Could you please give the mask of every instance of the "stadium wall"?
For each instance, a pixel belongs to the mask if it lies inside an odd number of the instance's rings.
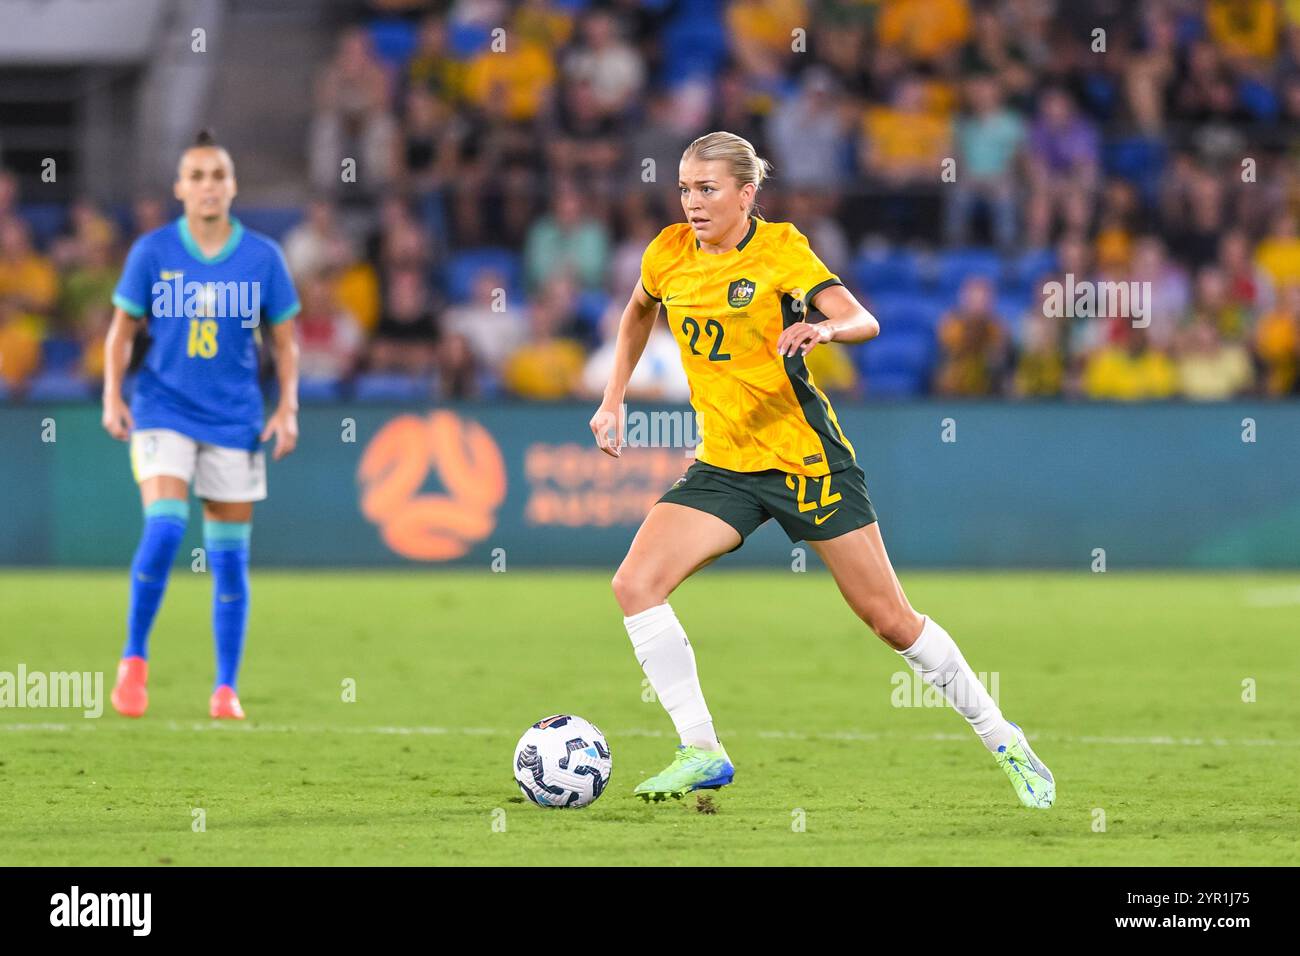
[[[1295,568],[1300,565],[1300,404],[1032,405],[926,403],[842,407],[841,425],[856,446],[892,557],[900,566],[1089,568],[1104,548],[1106,567]],[[560,566],[616,567],[646,509],[690,463],[682,448],[637,447],[615,462],[591,444],[588,405],[462,405],[433,407],[340,406],[303,409],[299,451],[269,466],[271,499],[256,511],[254,561],[260,566],[433,567],[452,564],[510,569]],[[106,437],[94,407],[29,405],[0,408],[0,565],[126,567],[137,541],[141,516],[125,446]],[[771,521],[743,549],[725,559],[730,566],[790,566],[793,548]],[[201,519],[195,504],[182,557],[201,544]]]

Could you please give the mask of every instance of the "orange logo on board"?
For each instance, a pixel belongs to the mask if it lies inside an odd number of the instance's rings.
[[[506,494],[506,470],[503,455],[488,431],[479,423],[461,418],[449,411],[435,411],[425,418],[406,414],[389,421],[366,446],[356,477],[361,488],[360,508],[367,520],[379,526],[382,539],[393,552],[414,560],[445,561],[463,556],[472,545],[487,538],[495,526],[495,513]],[[420,492],[431,470],[435,471],[447,493]]]

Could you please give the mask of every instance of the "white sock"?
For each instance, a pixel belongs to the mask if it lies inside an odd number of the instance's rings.
[[[670,605],[665,603],[623,619],[638,660],[658,698],[670,716],[683,744],[707,750],[720,749],[720,743],[715,733],[711,717],[699,684],[694,653],[685,633]]]
[[[1015,738],[1013,730],[992,698],[973,672],[950,635],[927,615],[921,634],[910,647],[898,652],[924,681],[940,690],[948,701],[970,724],[990,752],[997,752],[998,746],[1010,744]]]

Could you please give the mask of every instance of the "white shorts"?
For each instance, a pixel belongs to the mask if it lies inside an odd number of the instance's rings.
[[[194,493],[198,498],[218,502],[243,503],[264,500],[267,496],[265,457],[263,452],[235,449],[199,442],[171,429],[145,429],[132,432],[130,447],[132,470],[137,483],[162,475],[173,476],[193,484]]]

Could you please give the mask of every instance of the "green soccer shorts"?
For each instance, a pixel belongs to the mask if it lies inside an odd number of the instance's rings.
[[[808,477],[773,469],[756,472],[736,472],[698,461],[658,500],[685,506],[711,514],[730,524],[745,539],[770,518],[775,518],[792,541],[831,539],[875,522],[877,515],[867,493],[864,471],[855,464],[821,477]]]

